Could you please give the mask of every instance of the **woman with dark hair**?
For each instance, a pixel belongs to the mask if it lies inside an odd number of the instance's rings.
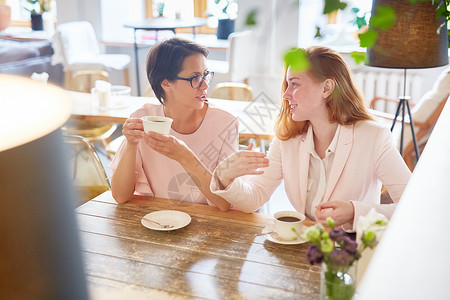
[[[193,42],[178,38],[172,38],[161,42],[152,47],[147,58],[147,73],[152,88],[161,105],[146,104],[130,116],[124,124],[122,132],[126,138],[109,166],[114,170],[111,179],[112,196],[119,203],[124,203],[134,194],[144,195],[211,205],[223,210],[229,209],[229,203],[209,190],[212,172],[219,162],[238,150],[238,121],[230,114],[207,103],[206,95],[213,73],[207,70],[206,63],[207,49]],[[174,119],[169,135],[164,135],[154,132],[143,133],[143,116],[164,116]]]
[[[309,68],[305,71],[296,70],[293,66],[287,66],[282,90],[283,94],[280,113],[275,127],[276,135],[270,147],[268,155],[245,150],[232,155],[218,165],[211,183],[211,190],[245,212],[252,212],[269,200],[270,196],[283,179],[288,198],[294,207],[311,219],[325,224],[327,217],[332,217],[337,225],[343,225],[350,230],[354,228],[359,216],[366,215],[372,207],[390,218],[396,204],[380,204],[381,183],[385,186],[394,202],[398,202],[409,179],[410,172],[396,148],[389,130],[373,121],[365,106],[363,101],[352,80],[349,69],[339,54],[327,47],[312,47],[305,50],[297,49],[291,53],[299,57],[307,57]],[[254,175],[243,179],[239,177],[244,175]]]

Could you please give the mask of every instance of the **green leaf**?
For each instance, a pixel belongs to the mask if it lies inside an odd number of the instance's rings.
[[[303,72],[308,70],[310,66],[309,59],[308,61],[306,50],[297,48],[294,48],[290,50],[284,55],[284,61],[286,65],[292,69],[292,71],[297,72]]]
[[[351,52],[350,55],[354,60],[357,65],[361,64],[362,63],[366,60],[366,53],[362,52],[358,52],[354,51],[355,52]]]
[[[326,219],[327,227],[328,225],[331,229],[335,229],[335,225],[334,221],[331,217],[327,217]]]
[[[245,20],[245,25],[250,26],[255,26],[257,23],[256,19],[258,11],[255,9],[251,11],[247,14],[247,16]]]
[[[386,30],[393,27],[395,23],[396,19],[396,15],[395,11],[392,7],[388,6],[377,6],[375,15],[372,16],[369,22],[369,25],[375,28],[381,29],[382,30]]]
[[[447,17],[449,13],[447,10],[446,6],[442,4],[440,4],[436,10],[436,19],[438,19],[442,16]]]
[[[334,245],[332,241],[329,239],[325,239],[327,240],[321,240],[320,243],[320,249],[324,254],[329,253],[334,249]]]
[[[388,223],[384,220],[378,220],[374,223],[377,225],[381,225],[379,226],[383,225],[387,225]]]
[[[319,39],[323,37],[321,33],[321,28],[318,26],[316,26],[316,32],[314,38],[318,38]]]
[[[365,231],[363,232],[362,241],[365,246],[371,248],[375,247],[377,245],[377,241],[375,233],[373,231],[369,230],[370,231]]]
[[[320,237],[323,231],[324,230],[320,227],[316,225],[315,226],[311,226],[306,229],[305,234],[307,240],[318,244],[320,241]]]
[[[376,40],[378,36],[378,33],[375,31],[371,29],[369,29],[365,32],[357,35],[360,41],[360,46],[363,47],[371,48],[375,43]]]
[[[363,17],[358,17],[357,15],[356,20],[356,25],[358,26],[359,30],[362,26],[367,25],[366,19]]]
[[[347,3],[343,2],[342,2],[339,0],[325,0],[324,11],[323,9],[323,14],[327,14],[339,9],[342,10],[347,6]]]

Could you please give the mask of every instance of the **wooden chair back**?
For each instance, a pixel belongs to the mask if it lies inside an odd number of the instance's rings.
[[[436,109],[425,122],[421,123],[422,122],[415,122],[413,119],[413,123],[415,130],[416,140],[418,141],[419,151],[422,152],[428,140],[428,138],[442,111],[448,99],[448,95],[438,106]],[[410,170],[413,171],[415,165],[416,157],[414,149],[414,145],[412,141],[407,144],[403,152],[403,157]]]
[[[100,80],[109,82],[109,76],[107,72],[102,70],[85,70],[81,71],[78,71],[74,73],[70,81],[69,89],[73,91],[83,92],[90,93],[92,88],[95,86],[95,81]]]
[[[230,100],[247,101],[253,101],[254,99],[251,87],[249,85],[242,83],[230,82],[218,83],[213,90],[210,95],[211,98],[226,99]]]
[[[103,166],[97,153],[91,143],[85,138],[81,136],[71,135],[64,135],[64,141],[67,147],[67,152],[72,179],[73,184],[75,189],[78,193],[78,201],[77,205],[80,205],[110,189],[110,184]]]

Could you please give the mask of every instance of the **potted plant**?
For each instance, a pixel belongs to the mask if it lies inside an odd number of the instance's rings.
[[[372,209],[367,216],[359,219],[358,224],[358,233],[359,241],[352,240],[342,228],[336,229],[333,218],[327,218],[326,222],[331,231],[327,232],[320,223],[310,227],[306,231],[304,236],[311,244],[307,251],[307,260],[311,265],[318,264],[322,264],[321,271],[320,300],[350,300],[354,296],[356,285],[356,263],[363,255],[364,250],[368,248],[372,249],[377,245],[382,233],[386,227],[388,222],[386,217]]]
[[[217,29],[217,39],[227,39],[230,33],[234,32],[235,20],[237,16],[237,12],[238,8],[236,0],[215,0],[215,6],[208,8],[208,16],[216,18],[218,22]]]
[[[31,15],[31,26],[32,30],[43,30],[43,20],[42,15],[44,12],[48,12],[50,9],[50,0],[28,0],[26,1],[30,4],[28,9],[28,7],[24,8],[29,11]]]

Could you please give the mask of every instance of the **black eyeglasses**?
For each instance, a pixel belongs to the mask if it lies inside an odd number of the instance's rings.
[[[175,77],[175,79],[179,80],[183,80],[191,82],[190,83],[192,88],[196,89],[200,87],[204,81],[209,85],[212,80],[214,76],[214,72],[211,72],[207,71],[203,76],[199,75],[194,76],[190,78]]]

